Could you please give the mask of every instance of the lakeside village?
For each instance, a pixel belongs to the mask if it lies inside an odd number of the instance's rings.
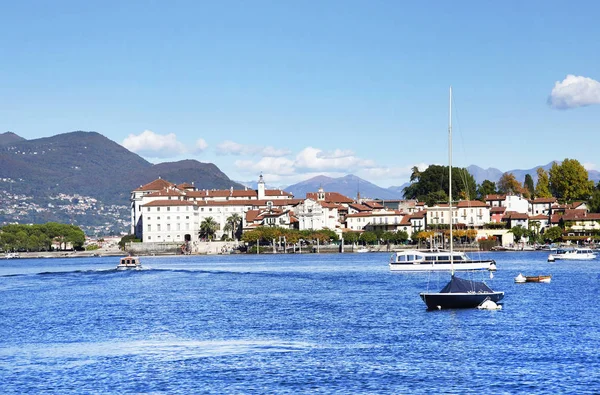
[[[373,200],[357,197],[353,199],[336,192],[327,192],[320,188],[315,192],[307,193],[305,198],[297,198],[285,191],[265,188],[265,182],[261,174],[256,190],[199,190],[189,183],[177,185],[159,178],[131,192],[131,234],[141,242],[129,243],[126,249],[137,254],[172,253],[178,250],[186,254],[228,253],[238,249],[247,250],[261,243],[260,252],[301,252],[303,244],[309,244],[305,251],[352,251],[358,244],[367,245],[371,251],[386,251],[408,243],[420,247],[445,247],[451,216],[446,203],[429,206],[416,200]],[[533,249],[529,242],[545,232],[552,240],[561,238],[567,242],[590,241],[589,237],[600,230],[600,214],[590,213],[586,203],[559,204],[556,198],[527,199],[519,195],[495,194],[485,196],[485,201],[473,200],[460,200],[452,206],[452,222],[459,245],[466,249]],[[286,230],[296,230],[300,233],[325,231],[329,233],[301,241],[297,235],[286,234]],[[274,227],[280,232],[268,232]]]
[[[416,200],[375,200],[361,198],[359,193],[355,200],[336,192],[326,192],[321,188],[298,199],[290,193],[277,189],[267,189],[261,174],[256,190],[214,190],[198,189],[192,184],[175,184],[160,178],[133,190],[130,195],[131,235],[87,240],[82,230],[72,225],[30,225],[37,234],[28,239],[29,244],[19,246],[18,251],[68,250],[78,245],[94,255],[213,254],[240,252],[268,253],[287,252],[353,252],[361,246],[371,251],[388,251],[403,248],[446,248],[451,216],[457,247],[467,250],[526,250],[535,248],[534,241],[549,242],[560,240],[567,243],[588,244],[600,231],[600,213],[590,213],[585,201],[561,205],[555,197],[528,199],[518,194],[489,194],[483,200],[460,200],[452,204],[452,216],[446,203],[429,205]],[[3,240],[17,239],[23,225],[7,225],[15,228],[13,237],[6,226],[0,234],[4,252],[17,251]],[[30,243],[38,240],[37,247]]]

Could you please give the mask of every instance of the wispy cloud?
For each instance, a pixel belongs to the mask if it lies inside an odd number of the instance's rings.
[[[197,154],[202,152],[208,148],[208,145],[204,139],[200,138],[196,140],[195,144],[189,147],[183,143],[177,140],[177,136],[173,133],[162,135],[149,130],[146,130],[138,135],[131,134],[123,140],[122,145],[129,150],[143,156],[160,159],[171,158],[187,154]]]
[[[238,156],[242,155],[249,156],[278,157],[286,156],[292,153],[287,149],[278,149],[271,146],[265,146],[245,145],[232,141],[227,140],[217,145],[216,150],[217,155],[231,155]]]
[[[125,138],[122,144],[124,147],[131,151],[141,155],[159,158],[168,158],[187,153],[187,149],[185,145],[177,140],[175,133],[170,133],[165,135],[157,134],[150,130],[146,130],[139,135],[131,134],[126,138]]]
[[[246,160],[239,160],[234,162],[235,166],[239,169],[252,174],[263,173],[268,172],[272,174],[285,175],[291,175],[295,173],[294,161],[283,157],[276,158],[270,157],[264,157],[258,161]]]
[[[548,99],[548,104],[552,107],[558,109],[568,109],[596,104],[600,104],[600,82],[593,79],[581,76],[569,75],[562,81],[557,81]]]
[[[311,147],[306,147],[296,156],[295,167],[301,169],[329,171],[341,170],[342,169],[348,172],[352,172],[360,168],[371,168],[376,166],[374,161],[356,157],[352,151],[344,150],[336,150],[331,152],[327,152],[317,148]]]

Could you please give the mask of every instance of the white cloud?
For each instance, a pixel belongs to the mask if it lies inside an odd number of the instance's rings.
[[[593,79],[581,76],[568,75],[563,81],[557,81],[548,99],[548,104],[552,107],[558,109],[566,109],[580,107],[595,104],[600,104],[600,82]]]
[[[351,151],[336,150],[332,152],[325,152],[317,148],[307,147],[296,156],[295,167],[304,169],[330,171],[337,170],[343,170],[350,173],[360,168],[370,168],[375,167],[375,162],[371,160],[367,160],[356,157]]]
[[[253,174],[264,173],[268,172],[272,174],[285,175],[291,175],[295,173],[294,163],[292,160],[282,157],[275,158],[273,157],[264,157],[257,162],[249,160],[239,160],[234,162],[235,166],[239,169]]]
[[[186,146],[182,143],[178,141],[176,135],[172,133],[161,135],[149,130],[146,130],[139,135],[131,134],[126,138],[125,138],[122,144],[124,147],[133,152],[143,155],[160,158],[167,158],[183,154],[187,152]]]
[[[216,150],[217,155],[240,155],[244,153],[246,149],[246,147],[238,143],[231,141],[227,140],[217,145]]]
[[[208,145],[204,139],[200,138],[196,141],[195,145],[194,152],[197,153],[203,152],[208,146]]]
[[[219,155],[237,155],[235,156],[244,155],[252,156],[275,157],[280,157],[288,155],[292,152],[287,149],[278,149],[271,146],[265,146],[244,145],[228,140],[217,145],[216,152]]]

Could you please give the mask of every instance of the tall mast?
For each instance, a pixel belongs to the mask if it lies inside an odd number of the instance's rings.
[[[450,221],[449,228],[450,232],[449,236],[450,240],[450,254],[451,274],[452,278],[454,276],[453,253],[453,231],[452,204],[452,88],[450,85],[449,96],[449,125],[448,129],[449,151],[449,209]]]

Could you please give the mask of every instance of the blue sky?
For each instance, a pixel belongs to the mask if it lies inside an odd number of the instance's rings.
[[[190,158],[214,163],[233,180],[256,180],[262,171],[269,185],[287,185],[321,174],[337,177],[352,173],[384,187],[406,183],[412,167],[447,163],[448,86],[454,89],[454,165],[495,167],[503,171],[530,168],[566,158],[575,158],[590,169],[597,169],[600,116],[600,1],[458,1],[407,2],[397,1],[168,1],[59,1],[3,1],[0,16],[0,129],[31,139],[79,130],[97,131],[155,163]]]

